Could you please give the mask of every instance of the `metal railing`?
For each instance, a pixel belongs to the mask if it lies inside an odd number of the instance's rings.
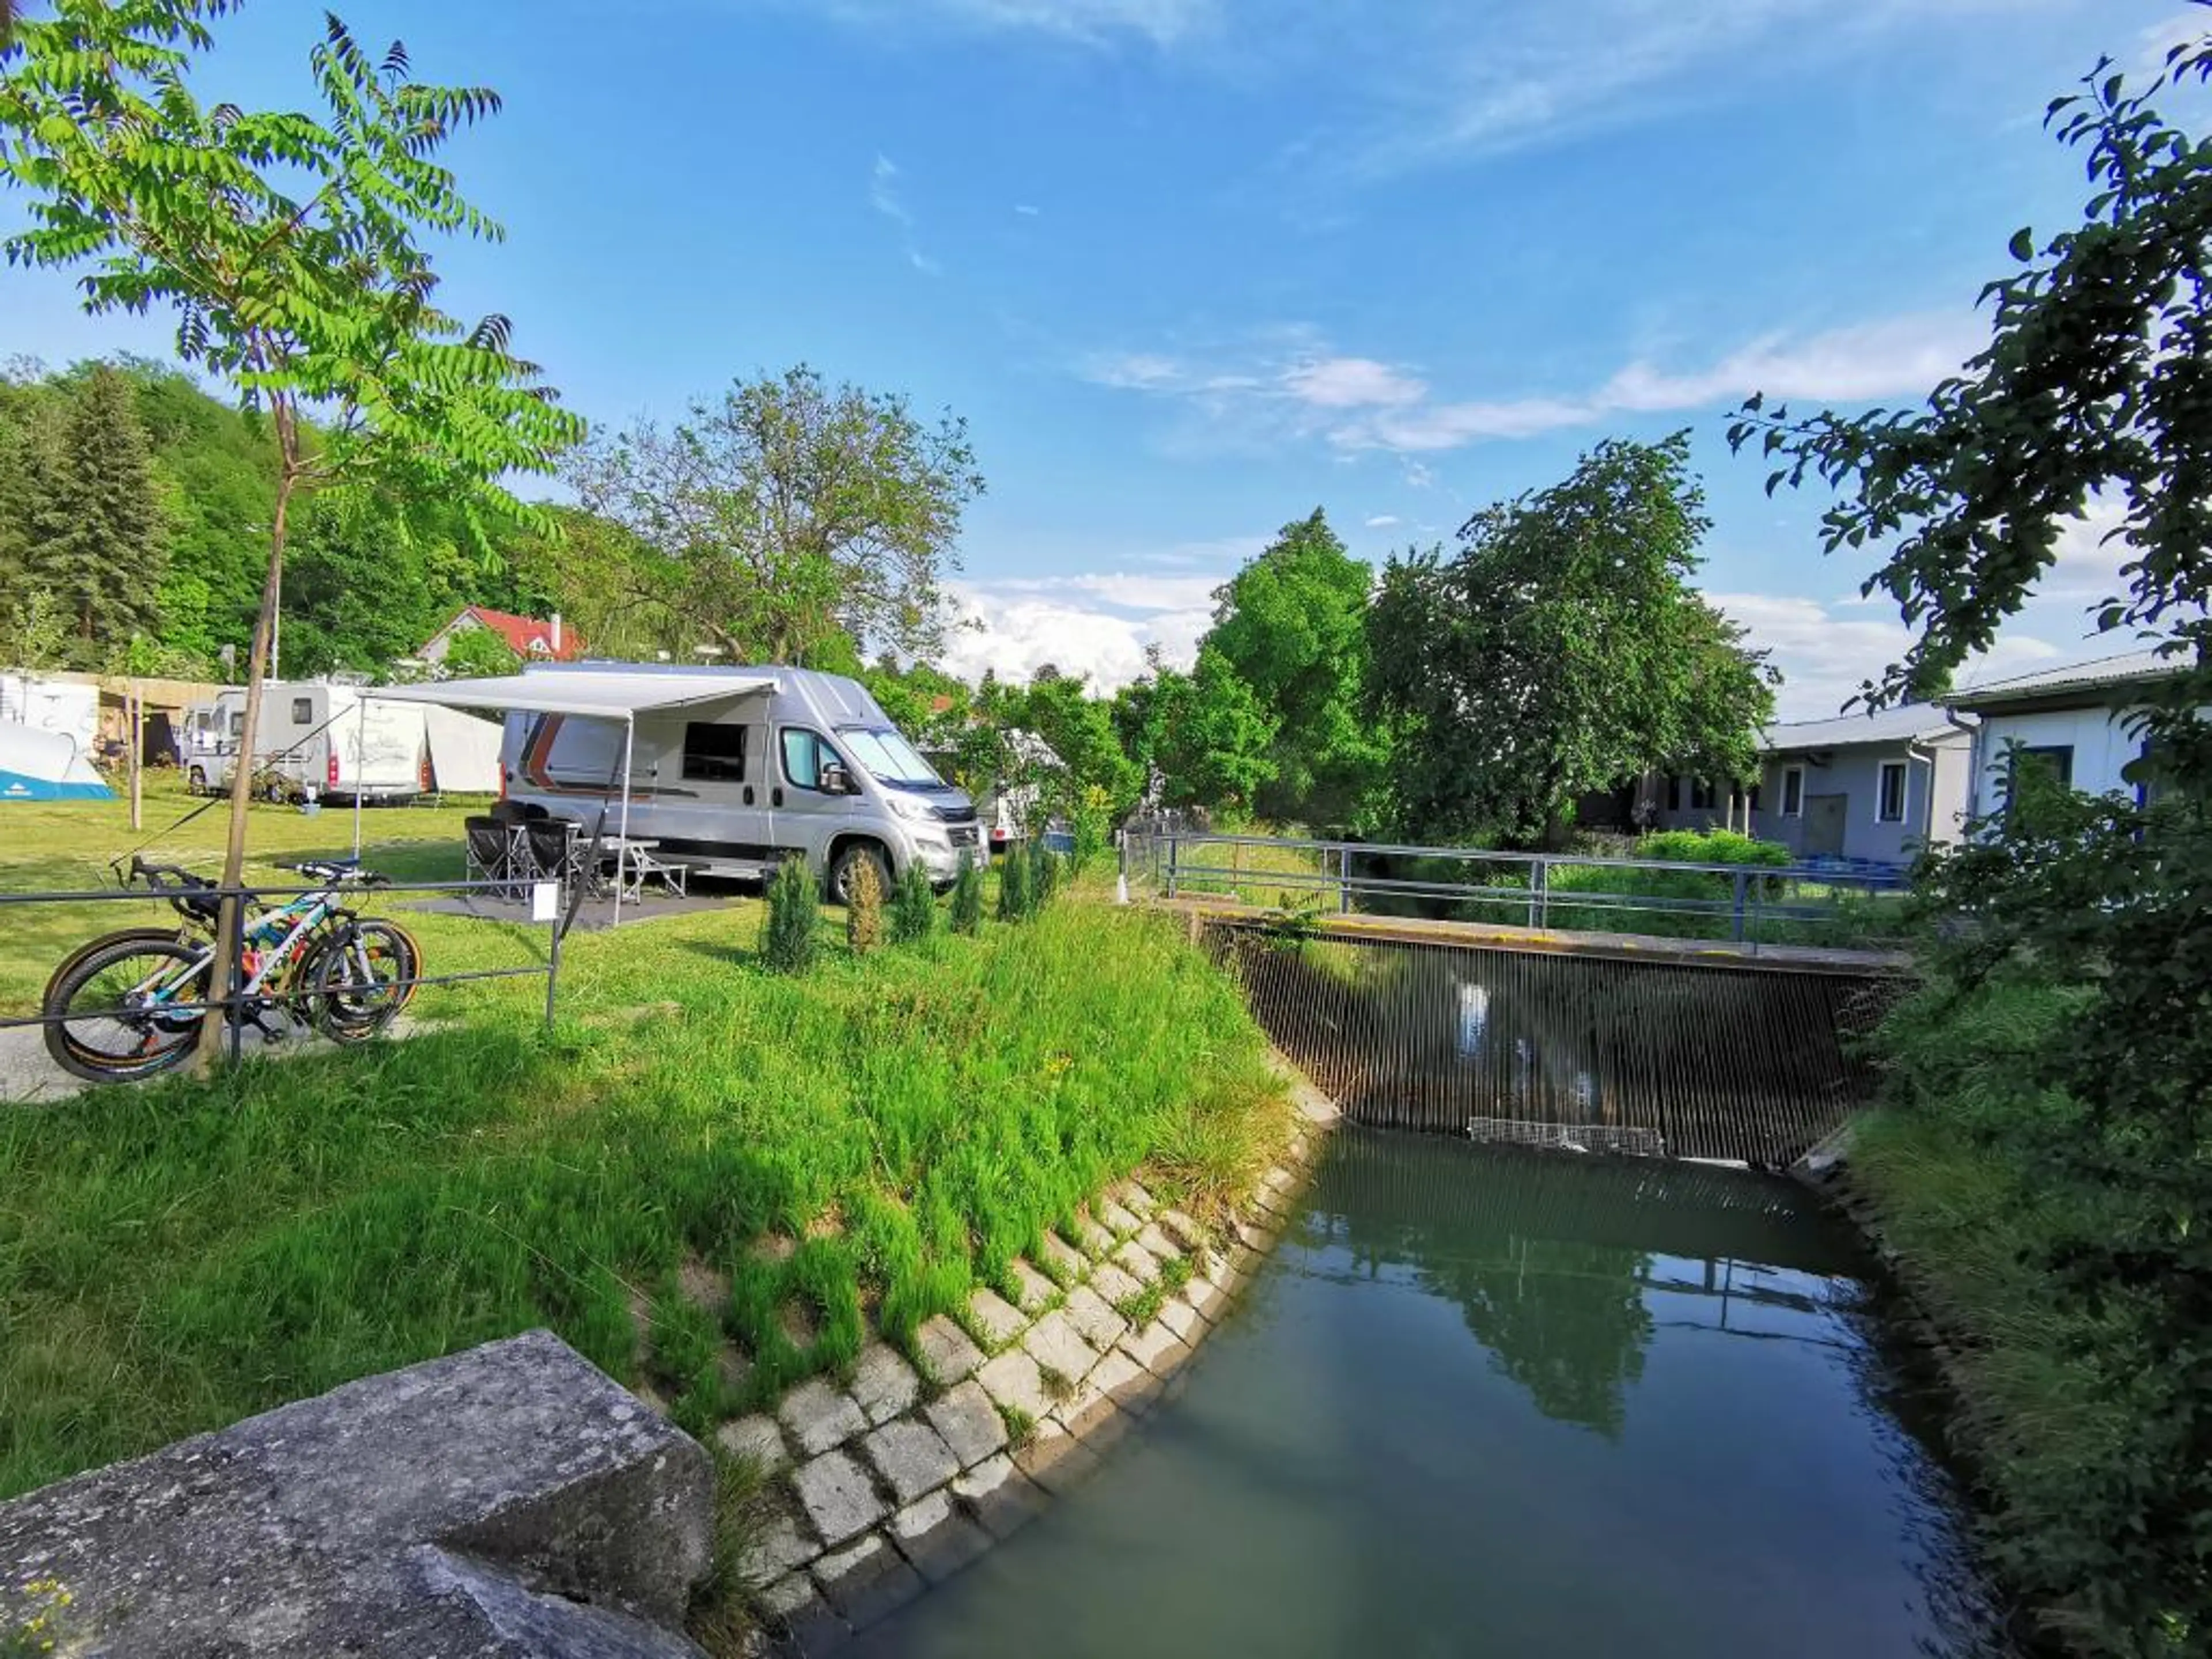
[[[1308,839],[1165,830],[1133,832],[1123,839],[1123,869],[1131,886],[1169,899],[1213,895],[1289,911],[1486,921],[1555,933],[1648,933],[1758,944],[1855,944],[1896,939],[1909,879],[1902,871],[1815,864],[1756,866]]]
[[[272,1011],[280,1014],[306,994],[295,985],[252,989],[244,969],[248,945],[268,907],[310,895],[335,895],[339,908],[364,922],[394,919],[378,915],[376,907],[392,896],[513,898],[516,884],[513,880],[416,881],[393,878],[361,886],[307,883],[297,886],[118,887],[68,890],[0,893],[0,927],[45,907],[159,907],[167,919],[163,926],[184,945],[204,948],[219,926],[231,931],[231,977],[222,995],[163,1004],[164,1016],[220,1014],[225,1022],[225,1048],[232,1064],[242,1058],[247,1029],[258,1028],[265,1042],[276,1041],[259,1016]],[[544,932],[543,957],[514,965],[428,974],[418,957],[413,973],[379,981],[385,988],[404,988],[410,1000],[420,988],[522,978],[542,978],[545,981],[544,1021],[550,1028],[556,1018],[563,939],[576,915],[576,897],[548,881],[544,899],[524,915],[504,919],[514,928]],[[0,1015],[0,1031],[56,1026],[94,1017],[85,1012],[46,1012]],[[215,905],[218,920],[198,924],[183,921],[174,911],[175,901],[188,895],[193,902]],[[113,929],[87,929],[84,938],[57,945],[56,964]],[[298,947],[302,958],[312,946],[305,939]],[[312,1030],[277,1036],[311,1036]]]

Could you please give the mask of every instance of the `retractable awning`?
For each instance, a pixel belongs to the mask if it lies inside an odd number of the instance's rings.
[[[765,676],[703,672],[628,672],[547,669],[521,674],[379,688],[367,694],[384,701],[432,704],[462,709],[545,713],[588,718],[625,720],[649,711],[728,702],[775,690],[775,680]]]

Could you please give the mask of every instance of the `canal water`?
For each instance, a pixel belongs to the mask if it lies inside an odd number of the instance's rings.
[[[1295,1224],[1163,1405],[1108,1453],[1103,1470],[1030,1528],[857,1644],[872,1659],[992,1659],[992,1656],[1496,1656],[1502,1659],[1762,1656],[1960,1659],[2008,1653],[1962,1548],[1955,1495],[1909,1424],[1913,1399],[1883,1357],[1879,1313],[1854,1237],[1786,1182],[1698,1165],[1540,1153],[1349,1128],[1336,1134]]]

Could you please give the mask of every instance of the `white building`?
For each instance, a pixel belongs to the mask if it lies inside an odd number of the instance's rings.
[[[2137,785],[2124,776],[2124,769],[2143,753],[2143,738],[2139,721],[2146,691],[2180,673],[2179,661],[2150,651],[2138,651],[1990,681],[1956,691],[1946,702],[1952,709],[1979,718],[1973,750],[1972,814],[1984,817],[2002,809],[2014,752],[2033,756],[2052,769],[2062,781],[2087,793],[2137,793]]]

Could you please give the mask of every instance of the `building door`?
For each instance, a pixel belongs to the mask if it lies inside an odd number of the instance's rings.
[[[1808,857],[1826,856],[1839,857],[1844,856],[1848,796],[1841,793],[1807,795],[1804,804],[1803,854]]]

